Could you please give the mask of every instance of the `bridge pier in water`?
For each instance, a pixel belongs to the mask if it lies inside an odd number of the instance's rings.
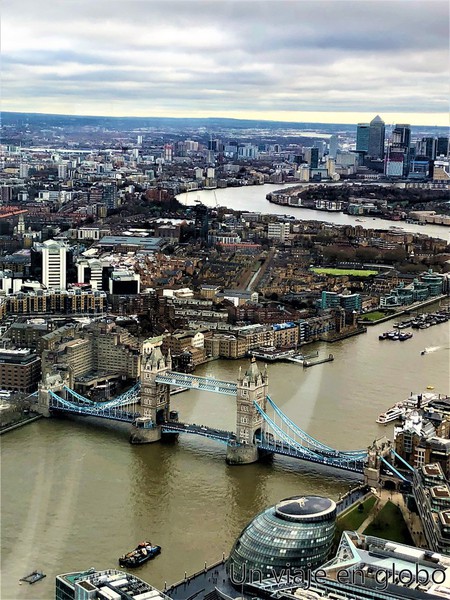
[[[397,476],[402,480],[406,480],[388,460],[394,449],[383,444],[374,446],[368,454],[366,450],[346,451],[337,450],[313,438],[290,420],[268,395],[268,381],[267,366],[261,372],[254,357],[244,373],[241,367],[236,382],[219,380],[212,376],[205,377],[182,373],[173,372],[170,352],[164,357],[161,347],[157,346],[141,355],[140,382],[116,398],[103,402],[96,402],[77,393],[70,386],[68,374],[64,372],[47,374],[39,386],[37,410],[46,417],[59,414],[70,414],[95,417],[125,422],[131,425],[130,442],[134,444],[153,443],[183,434],[194,434],[226,444],[226,462],[230,465],[244,465],[278,454],[312,462],[365,475],[366,484],[373,486],[381,480],[381,469],[383,478]],[[170,410],[170,386],[193,389],[233,397],[236,404],[236,431],[227,431],[201,425],[179,422],[177,412]]]

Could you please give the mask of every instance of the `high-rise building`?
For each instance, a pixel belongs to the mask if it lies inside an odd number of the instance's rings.
[[[170,163],[173,161],[173,145],[171,144],[165,144],[164,147],[164,153],[163,157],[165,162]]]
[[[336,156],[338,148],[338,140],[337,136],[333,135],[330,137],[329,144],[329,157],[332,158],[336,158]]]
[[[436,152],[437,156],[449,156],[450,152],[449,151],[449,137],[438,137],[437,139],[437,143]]]
[[[117,187],[116,183],[109,183],[107,184],[103,184],[102,191],[102,201],[107,207],[109,209],[117,208],[118,204],[118,198]]]
[[[369,130],[368,155],[370,158],[381,159],[384,157],[385,131],[385,124],[383,120],[377,115],[370,123]]]
[[[67,245],[63,242],[59,242],[55,240],[48,240],[42,243],[42,283],[48,288],[56,288],[65,289],[66,285],[66,267]]]
[[[319,149],[315,147],[313,147],[312,149],[311,147],[311,152],[310,167],[314,169],[318,169],[319,159]]]
[[[21,163],[19,167],[19,177],[23,179],[27,178],[29,173],[29,165],[25,163]]]
[[[396,124],[396,125],[392,132],[391,140],[391,144],[392,148],[396,151],[401,151],[407,153],[409,152],[411,137],[411,129],[409,124]]]
[[[366,153],[367,155],[369,148],[369,141],[370,127],[369,123],[360,123],[357,125],[356,148],[356,152]]]
[[[66,163],[63,163],[58,165],[58,178],[61,179],[66,179],[67,177],[68,171],[68,167]]]
[[[404,177],[408,175],[412,156],[414,151],[410,146],[411,138],[411,129],[409,124],[397,124],[393,130],[389,146],[385,172],[389,176],[403,176]]]
[[[394,152],[390,151],[386,159],[385,166],[385,172],[386,176],[391,177],[402,177],[405,173],[405,168],[406,156],[404,152],[398,151]]]
[[[432,137],[425,137],[416,142],[416,156],[426,157],[432,160],[436,158],[437,139]]]

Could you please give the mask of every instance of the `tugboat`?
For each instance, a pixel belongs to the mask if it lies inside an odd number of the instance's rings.
[[[124,555],[119,558],[119,566],[124,567],[130,568],[139,566],[158,555],[161,551],[161,547],[157,545],[153,546],[151,542],[147,541],[143,541],[132,551]]]

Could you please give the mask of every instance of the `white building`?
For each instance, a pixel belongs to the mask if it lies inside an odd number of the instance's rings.
[[[283,223],[285,222],[276,222],[274,223],[268,223],[268,231],[267,236],[269,239],[273,239],[279,241],[285,241],[290,232],[290,222]]]
[[[29,165],[25,163],[21,163],[19,167],[19,177],[22,179],[24,179],[28,177],[29,169]]]
[[[53,288],[66,289],[67,250],[68,251],[67,244],[63,242],[54,240],[47,240],[41,244],[42,258],[42,283],[48,288]]]
[[[80,259],[77,263],[77,279],[78,283],[87,283],[91,285],[93,290],[103,290],[103,269],[111,266],[109,262],[99,260],[99,259],[94,258],[92,259]]]

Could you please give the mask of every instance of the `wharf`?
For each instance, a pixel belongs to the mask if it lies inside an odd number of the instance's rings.
[[[333,361],[335,359],[334,358],[333,354],[329,354],[329,356],[325,358],[314,361],[303,361],[303,366],[304,368],[308,368],[317,365]]]
[[[318,351],[312,352],[308,354],[299,353],[295,350],[270,350],[258,349],[249,353],[257,359],[268,361],[266,362],[287,361],[303,364],[304,361],[309,359],[318,357]]]

